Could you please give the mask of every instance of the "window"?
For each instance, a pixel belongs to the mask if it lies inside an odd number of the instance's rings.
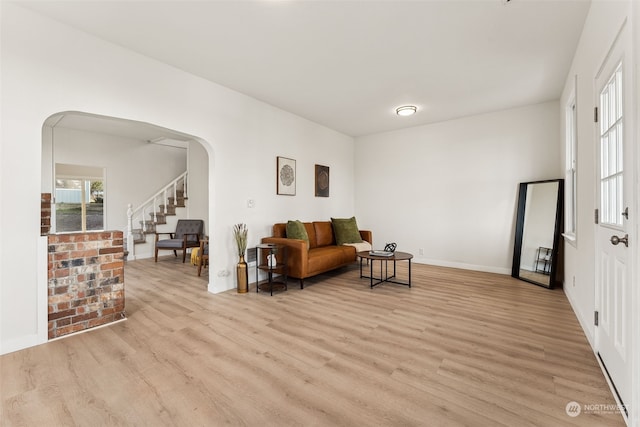
[[[577,119],[576,98],[575,95],[571,97],[566,109],[566,144],[565,201],[565,212],[566,216],[565,223],[565,236],[571,240],[575,240],[576,236],[577,222]]]
[[[55,196],[55,232],[63,232],[92,231],[104,229],[104,181],[102,177],[102,169],[86,171],[93,168],[74,167],[70,165],[56,165]],[[76,172],[74,175],[63,172]],[[93,176],[86,175],[88,171]],[[86,172],[84,174],[78,172]]]

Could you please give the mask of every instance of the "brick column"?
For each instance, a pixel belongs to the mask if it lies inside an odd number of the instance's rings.
[[[47,235],[49,233],[51,226],[51,193],[41,193],[41,236]]]
[[[125,318],[123,242],[123,231],[94,232],[48,235],[48,335],[51,339]]]

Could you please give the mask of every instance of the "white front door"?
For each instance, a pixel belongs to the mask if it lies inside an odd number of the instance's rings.
[[[630,246],[637,244],[629,237],[631,228],[630,222],[637,213],[630,210],[632,198],[632,158],[630,154],[632,137],[631,130],[631,67],[629,43],[629,29],[624,25],[595,79],[598,113],[596,129],[599,159],[598,183],[599,207],[599,220],[596,226],[596,293],[595,297],[597,324],[595,331],[595,348],[620,399],[625,406],[631,404],[631,285]]]

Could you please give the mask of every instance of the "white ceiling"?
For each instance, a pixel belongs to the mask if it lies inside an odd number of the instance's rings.
[[[320,0],[198,1],[19,1],[24,6],[107,40],[215,82],[348,135],[359,136],[558,99],[562,90],[590,4],[588,0],[512,0],[506,5],[503,0],[345,1]],[[418,105],[418,113],[411,117],[397,117],[393,110],[402,104]]]

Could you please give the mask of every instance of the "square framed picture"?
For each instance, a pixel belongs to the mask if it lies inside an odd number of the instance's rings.
[[[277,195],[296,195],[296,160],[278,156],[277,159]]]
[[[329,197],[329,166],[317,165],[316,163],[315,168],[315,197]]]

